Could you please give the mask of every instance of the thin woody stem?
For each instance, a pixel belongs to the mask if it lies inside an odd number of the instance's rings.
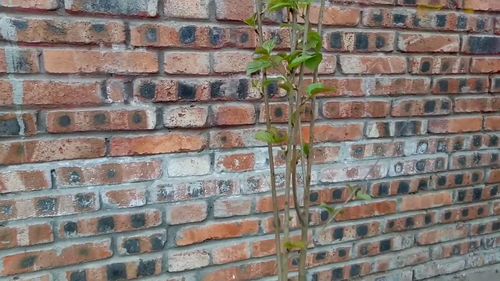
[[[268,143],[268,154],[270,170],[270,181],[273,205],[273,214],[275,231],[276,251],[279,281],[285,281],[282,269],[281,254],[281,237],[280,239],[281,231],[280,220],[278,208],[277,192],[276,187],[276,178],[274,161],[273,148],[271,143]],[[263,70],[260,75],[261,89],[262,94],[264,98],[266,117],[266,126],[268,131],[272,130],[271,129],[271,117],[270,110],[269,99],[264,82],[267,78],[267,74],[265,70]],[[259,39],[260,44],[264,44],[264,39],[262,25],[262,19],[261,14],[262,4],[261,0],[256,0],[257,20]]]

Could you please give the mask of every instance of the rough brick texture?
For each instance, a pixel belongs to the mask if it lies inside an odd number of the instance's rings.
[[[0,279],[27,281],[113,281],[117,280],[208,281],[271,280],[275,272],[272,210],[266,148],[253,137],[266,123],[263,99],[244,73],[257,41],[255,33],[241,23],[255,8],[254,0],[0,0]],[[482,271],[498,275],[500,240],[500,0],[326,0],[324,43],[325,59],[319,70],[324,83],[338,92],[318,97],[313,176],[310,252],[307,261],[310,281],[366,280],[371,281],[462,280],[462,275]],[[334,224],[322,228],[328,217],[319,204],[337,204],[348,198],[347,184],[363,186],[375,199],[370,202],[352,201]],[[270,117],[277,127],[287,123],[288,109],[285,96],[273,95]],[[264,35],[278,38],[281,50],[287,47],[290,35],[276,27],[282,16],[271,16]],[[275,150],[278,178],[284,174],[283,152]],[[318,22],[318,6],[311,8],[311,22]],[[304,120],[310,120],[311,112],[305,111]],[[284,206],[284,196],[280,196],[279,208]],[[297,226],[296,216],[292,214],[292,225]],[[297,263],[292,254],[291,267]]]

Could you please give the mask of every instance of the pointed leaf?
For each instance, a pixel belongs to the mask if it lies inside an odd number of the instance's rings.
[[[309,143],[305,143],[303,146],[303,149],[302,150],[305,156],[309,156],[310,152],[310,145]]]
[[[273,143],[274,139],[272,134],[269,132],[265,131],[261,131],[256,133],[255,138],[260,141],[267,143]]]
[[[251,75],[260,71],[263,69],[266,69],[272,66],[272,64],[270,61],[262,59],[258,59],[249,63],[249,64],[247,67],[247,75]]]
[[[285,248],[289,251],[298,250],[306,249],[307,246],[305,242],[303,241],[288,241],[284,243]]]
[[[295,68],[303,63],[304,63],[308,60],[314,57],[314,55],[308,54],[303,54],[293,59],[289,65],[289,68]]]
[[[323,59],[323,55],[321,53],[317,53],[311,57],[304,62],[304,64],[308,69],[312,70],[316,70],[319,66],[321,63]]]
[[[321,93],[332,92],[333,92],[337,89],[333,88],[325,87],[323,83],[313,83],[308,86],[306,91],[308,95],[309,96],[311,97]]]
[[[244,20],[244,23],[251,27],[254,27],[254,29],[257,25],[257,15],[255,12],[255,14],[248,18]]]
[[[360,200],[365,200],[369,201],[373,199],[371,196],[366,193],[359,191],[356,194],[356,198]]]

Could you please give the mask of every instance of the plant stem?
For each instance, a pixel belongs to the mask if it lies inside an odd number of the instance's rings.
[[[309,153],[307,156],[307,169],[305,174],[304,197],[304,217],[305,221],[301,233],[301,237],[302,241],[306,241],[306,246],[308,240],[310,199],[311,181],[312,166],[314,159],[314,131],[316,116],[316,98],[314,95],[311,99],[311,120],[309,126]],[[307,247],[301,251],[299,261],[299,281],[305,281],[307,274],[306,268],[307,252]],[[317,31],[322,38],[322,27],[325,5],[325,0],[321,0],[318,21],[318,26]],[[318,68],[314,69],[313,82],[314,83],[318,82]],[[309,6],[306,15],[306,30],[308,29],[309,21]],[[301,142],[303,142],[301,133]]]
[[[268,154],[270,170],[270,181],[273,205],[273,215],[275,231],[276,253],[277,260],[278,274],[279,281],[287,281],[283,278],[282,264],[281,257],[281,230],[276,186],[276,178],[274,160],[273,149],[273,145],[270,143],[268,143]],[[260,78],[262,95],[264,96],[265,109],[266,113],[266,126],[268,131],[271,131],[271,122],[270,105],[269,98],[266,87],[264,86],[264,82],[267,78],[267,74],[265,70],[262,70]],[[259,39],[261,46],[264,42],[261,12],[262,4],[261,0],[256,0],[257,20]]]

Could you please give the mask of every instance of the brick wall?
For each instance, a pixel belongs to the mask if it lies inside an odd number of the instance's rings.
[[[264,279],[274,274],[272,209],[268,181],[266,150],[253,136],[264,124],[262,100],[244,73],[257,38],[239,21],[249,16],[254,8],[252,0],[0,0],[0,280],[44,280],[91,281],[110,280],[215,281]],[[315,248],[310,251],[310,280],[339,280],[365,276],[363,280],[420,280],[462,272],[495,270],[500,268],[500,170],[498,166],[500,119],[500,0],[334,0],[329,1],[325,18],[325,60],[320,71],[325,84],[339,88],[335,95],[318,99],[319,114],[312,219]],[[317,206],[321,203],[340,203],[346,196],[345,188],[347,180],[366,187],[375,199],[369,202],[353,202],[335,224],[320,232],[320,225],[327,218]],[[276,94],[271,108],[275,123],[286,123],[286,102]],[[274,17],[265,33],[279,39],[281,47],[287,46],[287,34],[278,29]],[[452,275],[440,280],[452,280]]]

